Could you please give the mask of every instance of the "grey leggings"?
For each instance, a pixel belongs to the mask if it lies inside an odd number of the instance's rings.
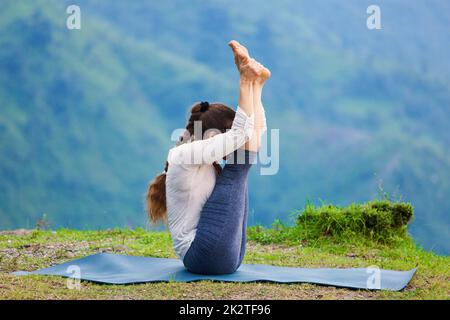
[[[209,198],[206,202],[202,210],[195,237],[183,260],[184,265],[190,272],[204,274],[226,274],[235,272],[241,264],[244,257],[246,244],[246,231],[248,211],[248,192],[247,179],[249,170],[256,156],[254,152],[240,150],[235,152],[232,160],[227,160],[221,174],[217,177],[216,184]]]

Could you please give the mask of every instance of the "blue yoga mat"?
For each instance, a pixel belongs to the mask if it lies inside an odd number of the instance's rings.
[[[52,275],[75,278],[99,283],[114,284],[132,284],[150,282],[187,282],[203,280],[208,280],[232,282],[247,282],[264,281],[280,283],[309,283],[358,289],[387,290],[397,291],[401,290],[409,283],[417,268],[407,271],[384,270],[375,268],[349,268],[345,269],[281,267],[267,265],[249,264],[243,264],[234,274],[220,275],[205,275],[195,274],[187,271],[179,259],[153,258],[104,253],[99,253],[79,259],[31,272],[17,271],[14,275],[26,275],[30,274],[45,275]]]

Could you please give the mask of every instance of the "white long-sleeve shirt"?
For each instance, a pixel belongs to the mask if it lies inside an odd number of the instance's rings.
[[[255,115],[249,116],[238,106],[231,129],[224,133],[218,134],[210,138],[182,144],[170,149],[167,160],[169,164],[166,176],[166,198],[168,222],[168,226],[172,239],[175,252],[179,258],[183,259],[195,236],[202,208],[212,192],[216,181],[216,175],[213,163],[222,159],[244,145],[251,137],[255,123]],[[265,117],[263,113],[262,123],[265,128]]]

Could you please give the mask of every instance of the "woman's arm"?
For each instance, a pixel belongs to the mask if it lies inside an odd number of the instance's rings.
[[[236,113],[231,129],[224,133],[218,134],[210,138],[180,145],[170,150],[168,160],[169,164],[186,165],[212,164],[213,163],[219,161],[244,145],[251,137],[253,133],[254,121],[254,113],[250,116],[247,114],[248,110],[244,112],[245,109],[239,106]]]

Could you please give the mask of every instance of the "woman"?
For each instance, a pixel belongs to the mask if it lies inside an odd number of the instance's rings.
[[[229,45],[233,51],[236,65],[240,74],[240,91],[238,108],[236,112],[223,104],[203,102],[195,104],[192,108],[185,134],[180,139],[180,143],[169,151],[165,171],[150,184],[147,196],[147,208],[151,221],[155,223],[159,220],[167,221],[176,253],[189,271],[202,274],[222,274],[233,273],[241,265],[245,252],[248,203],[247,176],[261,143],[261,136],[266,129],[265,114],[260,98],[265,81],[270,77],[270,71],[249,56],[247,49],[236,41],[231,41]],[[226,157],[226,162],[223,170],[217,162]]]

